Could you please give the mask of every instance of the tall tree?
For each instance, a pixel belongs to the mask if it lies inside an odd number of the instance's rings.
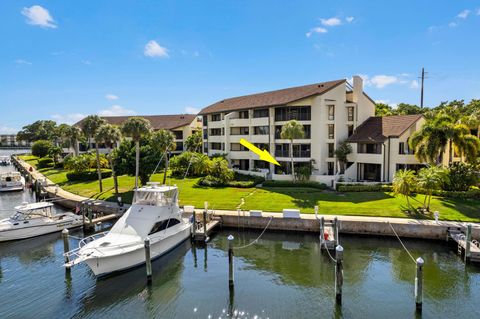
[[[405,196],[407,203],[409,210],[411,206],[410,203],[409,198],[412,191],[415,180],[415,176],[413,170],[399,170],[394,174],[393,185],[393,190],[395,194]]]
[[[152,141],[155,148],[162,154],[164,154],[165,162],[165,167],[163,180],[163,184],[167,183],[166,182],[166,178],[168,170],[169,156],[170,152],[175,150],[176,148],[175,138],[174,134],[170,131],[162,129],[154,133],[152,137]]]
[[[201,153],[202,151],[202,141],[203,143],[202,135],[201,131],[196,131],[186,138],[185,143],[185,150],[188,151],[193,152],[197,152]]]
[[[40,140],[45,140],[54,141],[56,134],[56,122],[49,120],[40,120],[25,126],[17,134],[17,139],[30,142],[34,142]]]
[[[420,169],[416,181],[418,186],[425,191],[426,197],[425,195],[423,206],[428,212],[430,208],[430,203],[433,191],[441,188],[443,184],[446,180],[446,175],[445,170],[438,166],[431,165],[427,167]]]
[[[75,156],[79,156],[79,143],[84,139],[84,135],[82,130],[79,127],[75,126],[71,126],[67,132],[66,131],[66,136],[68,140],[70,146],[73,147]]]
[[[351,152],[352,154],[352,148],[350,144],[345,140],[341,142],[340,142],[339,146],[335,151],[335,155],[340,163],[341,168],[340,171],[343,175],[345,168],[347,161],[347,157]]]
[[[136,161],[135,176],[135,188],[138,188],[139,163],[140,161],[140,140],[142,137],[150,134],[152,130],[150,122],[144,118],[138,117],[131,117],[124,123],[122,127],[122,131],[124,135],[130,137],[135,142],[136,152],[136,158],[135,163]]]
[[[88,115],[82,122],[82,129],[87,137],[89,138],[90,146],[91,148],[91,141],[94,140],[99,128],[107,122],[102,118],[97,115]],[[103,192],[102,178],[101,171],[100,159],[98,142],[96,141],[95,146],[97,165],[97,170],[99,185],[100,192]]]
[[[101,126],[98,130],[96,136],[96,140],[103,143],[107,146],[107,158],[109,162],[112,171],[112,175],[114,182],[115,197],[118,197],[118,181],[115,168],[114,166],[114,162],[112,158],[111,150],[116,148],[118,142],[122,139],[122,134],[120,130],[117,126],[113,125],[107,123]]]
[[[290,120],[282,126],[281,134],[281,138],[290,140],[289,149],[290,156],[291,162],[291,168],[293,180],[294,181],[296,180],[295,175],[294,169],[293,152],[293,141],[296,139],[300,139],[304,138],[305,132],[304,133],[304,128],[302,124],[295,120]]]

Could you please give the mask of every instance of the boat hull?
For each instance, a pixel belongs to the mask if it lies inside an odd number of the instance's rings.
[[[62,220],[54,223],[30,226],[13,229],[0,230],[0,242],[19,240],[48,234],[61,231],[65,228],[69,229],[79,227],[83,224],[81,220]]]
[[[110,256],[100,257],[93,257],[85,260],[85,261],[95,275],[99,277],[133,268],[145,264],[145,250],[143,245],[138,248],[127,253]],[[150,254],[152,259],[158,258],[172,250],[191,236],[191,227],[189,225],[180,231],[156,242],[154,238],[151,238]]]
[[[23,191],[24,189],[24,185],[19,185],[17,186],[12,186],[0,187],[0,192],[6,192],[19,191]]]

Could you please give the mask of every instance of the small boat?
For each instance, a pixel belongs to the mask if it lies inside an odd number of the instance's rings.
[[[88,265],[96,276],[101,276],[135,267],[145,263],[145,255],[144,242],[147,236],[150,240],[150,251],[152,259],[160,257],[178,246],[191,236],[192,223],[188,219],[182,218],[182,211],[178,205],[178,188],[174,186],[159,186],[159,183],[148,183],[147,186],[135,190],[132,205],[113,226],[110,231],[90,236],[80,241],[78,248],[64,254],[71,260],[63,266],[71,267],[79,263],[84,262]]]
[[[82,226],[83,222],[82,216],[79,216],[69,212],[67,213],[55,214],[53,207],[53,203],[47,202],[39,202],[37,203],[23,203],[22,205],[15,207],[15,213],[9,218],[0,220],[0,242],[6,241],[23,239],[61,231],[65,228],[72,228]]]
[[[9,172],[0,174],[0,192],[12,191],[23,190],[25,186],[25,181],[24,177],[18,172],[14,171],[13,172]]]
[[[11,160],[9,156],[0,156],[0,166],[7,166],[11,164]]]

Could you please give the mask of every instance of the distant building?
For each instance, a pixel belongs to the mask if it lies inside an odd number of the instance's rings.
[[[15,134],[0,134],[0,147],[30,147],[31,143],[27,141],[22,141],[24,140],[18,141],[17,139],[17,135]]]
[[[201,121],[196,115],[188,114],[180,114],[176,115],[155,115],[135,116],[147,119],[150,123],[154,131],[162,129],[171,131],[175,135],[176,149],[173,153],[179,153],[185,150],[184,143],[187,137],[196,131],[201,130]],[[103,116],[102,118],[111,124],[120,126],[128,119],[134,116]],[[80,151],[83,152],[87,150],[87,145],[80,144]],[[103,153],[106,150],[104,145],[100,145],[100,149]],[[81,127],[83,119],[74,125]],[[95,146],[94,140],[92,145]]]

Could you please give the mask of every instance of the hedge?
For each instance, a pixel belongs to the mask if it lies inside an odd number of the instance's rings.
[[[36,167],[39,169],[53,167],[54,163],[52,158],[45,157],[38,159],[38,161]]]
[[[381,184],[337,184],[336,186],[336,190],[340,192],[388,192],[392,191],[392,187],[391,185]]]
[[[263,183],[264,188],[265,187],[296,187],[313,188],[320,189],[322,190],[327,189],[327,185],[325,184],[312,181],[299,181],[295,182],[289,181],[280,181],[268,180]]]
[[[98,175],[97,170],[87,170],[89,171],[79,172],[69,172],[65,175],[69,181],[89,181],[96,180],[98,179]],[[102,169],[101,173],[102,179],[107,178],[112,176],[112,171],[110,170]]]
[[[235,180],[226,182],[222,182],[220,179],[210,175],[204,177],[198,180],[197,185],[201,186],[212,187],[227,187],[246,188],[250,188],[254,187],[258,184],[262,183],[264,180],[262,177],[245,175],[236,173],[235,176]]]

